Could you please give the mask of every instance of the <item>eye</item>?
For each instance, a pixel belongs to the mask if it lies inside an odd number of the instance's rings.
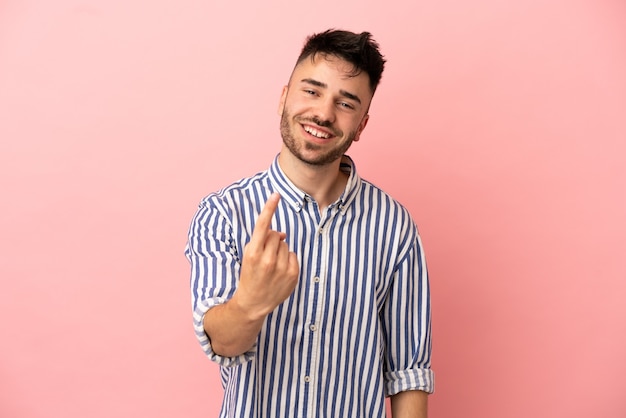
[[[347,109],[354,110],[355,108],[351,103],[345,102],[338,102],[338,106],[342,108]]]
[[[317,92],[314,90],[309,89],[305,89],[302,91],[308,95],[317,95]]]

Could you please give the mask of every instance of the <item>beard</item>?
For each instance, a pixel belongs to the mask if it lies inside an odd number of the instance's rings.
[[[324,147],[319,145],[304,141],[298,142],[295,137],[294,132],[290,124],[291,117],[286,108],[284,108],[281,116],[280,129],[283,142],[289,151],[301,161],[312,166],[322,166],[330,164],[338,159],[340,159],[349,148],[356,137],[356,132],[350,132],[343,141],[330,149],[323,151]],[[321,127],[325,127],[330,128],[337,137],[342,136],[329,122],[322,122],[315,118],[299,118],[298,121],[307,121],[312,122]],[[293,123],[299,123],[295,119]]]

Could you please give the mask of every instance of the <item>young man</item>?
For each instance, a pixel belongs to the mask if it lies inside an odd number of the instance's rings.
[[[278,103],[283,147],[267,171],[242,180],[204,198],[192,222],[186,254],[191,263],[191,286],[196,334],[207,356],[221,365],[221,379],[225,392],[220,417],[385,417],[384,396],[391,396],[393,417],[426,417],[427,394],[434,390],[431,356],[429,283],[420,238],[408,211],[384,192],[358,176],[354,162],[344,154],[366,127],[370,103],[381,77],[385,62],[370,34],[331,30],[309,37]]]

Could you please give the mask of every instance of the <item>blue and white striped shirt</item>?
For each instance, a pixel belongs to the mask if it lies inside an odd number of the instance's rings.
[[[269,170],[239,181],[203,199],[191,223],[186,254],[191,263],[191,288],[195,333],[207,356],[219,364],[225,393],[220,417],[385,417],[384,397],[406,390],[434,391],[434,376],[431,370],[431,327],[429,288],[425,259],[417,229],[407,210],[377,187],[359,177],[351,159],[344,157],[341,169],[350,173],[345,191],[337,201],[321,212],[314,200],[290,182],[275,159]],[[286,231],[289,248],[296,253],[300,267],[299,281],[293,293],[267,317],[254,347],[248,352],[236,357],[222,357],[212,351],[210,341],[203,328],[203,315],[212,307],[228,300],[236,290],[244,246],[251,238],[256,218],[272,192],[279,192],[282,197],[272,222],[272,229]]]

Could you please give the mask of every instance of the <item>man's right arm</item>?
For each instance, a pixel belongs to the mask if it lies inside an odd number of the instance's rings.
[[[263,325],[266,316],[270,313],[292,293],[297,283],[299,272],[299,267],[296,254],[290,251],[285,241],[286,233],[270,230],[271,221],[281,196],[275,193],[270,196],[257,220],[251,239],[244,249],[238,287],[230,300],[207,311],[203,319],[204,329],[211,342],[212,351],[221,356],[233,357],[243,354],[253,346]]]

